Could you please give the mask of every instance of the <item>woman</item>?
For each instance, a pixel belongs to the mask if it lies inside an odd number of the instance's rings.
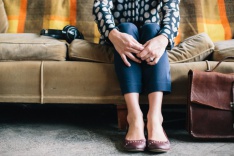
[[[126,102],[128,111],[127,120],[129,125],[127,135],[126,133],[124,148],[128,151],[144,151],[147,145],[148,151],[159,152],[167,152],[170,148],[170,143],[162,126],[163,118],[161,109],[163,94],[170,93],[171,89],[170,68],[166,48],[170,49],[174,44],[173,39],[176,37],[179,24],[179,0],[98,0],[94,0],[93,12],[100,34],[101,32],[100,44],[109,44],[113,45],[116,51],[114,55],[114,61],[116,73],[120,83],[121,90]],[[144,126],[143,115],[139,105],[139,94],[144,93],[148,95],[149,105],[149,110],[147,116],[147,142],[144,133]]]

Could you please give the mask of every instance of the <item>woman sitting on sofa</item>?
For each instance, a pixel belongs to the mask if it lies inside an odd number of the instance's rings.
[[[170,48],[173,47],[173,39],[176,37],[179,24],[179,0],[144,0],[140,1],[134,0],[94,0],[93,13],[100,32],[101,33],[100,44],[109,44],[113,45],[116,51],[114,55],[114,61],[116,73],[120,83],[121,90],[126,102],[128,111],[127,121],[129,125],[127,135],[126,133],[124,148],[128,151],[144,151],[146,147],[146,141],[144,133],[144,126],[143,115],[139,105],[139,94],[144,93],[148,95],[149,105],[149,110],[147,116],[147,147],[149,151],[158,152],[167,152],[170,148],[170,143],[162,127],[163,119],[161,109],[163,94],[170,93],[171,87],[170,68],[166,48]]]

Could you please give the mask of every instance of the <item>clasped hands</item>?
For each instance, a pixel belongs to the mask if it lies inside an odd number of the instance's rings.
[[[114,29],[109,33],[109,38],[110,40],[126,65],[130,67],[131,65],[128,60],[127,58],[128,58],[138,63],[142,63],[140,62],[145,61],[150,65],[154,65],[157,64],[157,63],[163,54],[168,43],[168,40],[164,35],[160,35],[155,37],[148,41],[143,45],[141,44],[137,41],[130,35],[125,33],[119,32],[118,30]]]

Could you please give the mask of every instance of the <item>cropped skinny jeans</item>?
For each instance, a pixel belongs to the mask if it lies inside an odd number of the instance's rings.
[[[129,63],[130,62],[131,66],[129,67],[125,65],[122,59],[117,51],[115,51],[114,56],[114,60],[115,70],[119,81],[122,94],[131,93],[149,94],[153,92],[161,91],[165,94],[171,92],[171,82],[170,67],[168,57],[166,50],[163,54],[156,65],[148,65],[146,61],[142,61],[140,64],[128,58]],[[126,33],[132,35],[139,43],[144,44],[149,40],[157,36],[160,29],[159,25],[155,23],[147,23],[142,26],[138,27],[132,23],[121,23],[118,27],[120,32]]]

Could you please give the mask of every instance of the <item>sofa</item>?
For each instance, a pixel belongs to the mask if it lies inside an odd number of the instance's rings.
[[[113,59],[113,47],[106,46],[102,46],[98,44],[99,33],[96,25],[93,20],[92,13],[92,8],[93,0],[14,0],[10,1],[6,0],[0,0],[0,103],[61,104],[111,104],[116,105],[118,118],[118,125],[119,129],[124,129],[126,125],[126,119],[127,111],[125,102],[121,94],[118,81],[114,70]],[[179,30],[179,34],[175,40],[175,47],[167,52],[170,62],[172,85],[172,93],[164,96],[163,105],[187,105],[188,70],[193,69],[204,71],[215,66],[221,60],[228,56],[234,56],[234,18],[233,13],[234,1],[217,1],[209,0],[205,1],[199,0],[191,0],[189,1],[181,1],[180,6],[180,12],[181,20]],[[62,30],[65,25],[73,25],[83,34],[85,39],[76,39],[69,43],[62,39],[59,40],[49,36],[40,36],[41,29],[57,29]],[[218,67],[217,72],[228,73],[234,73],[234,60],[226,60]],[[147,95],[140,94],[140,104],[148,104]]]

